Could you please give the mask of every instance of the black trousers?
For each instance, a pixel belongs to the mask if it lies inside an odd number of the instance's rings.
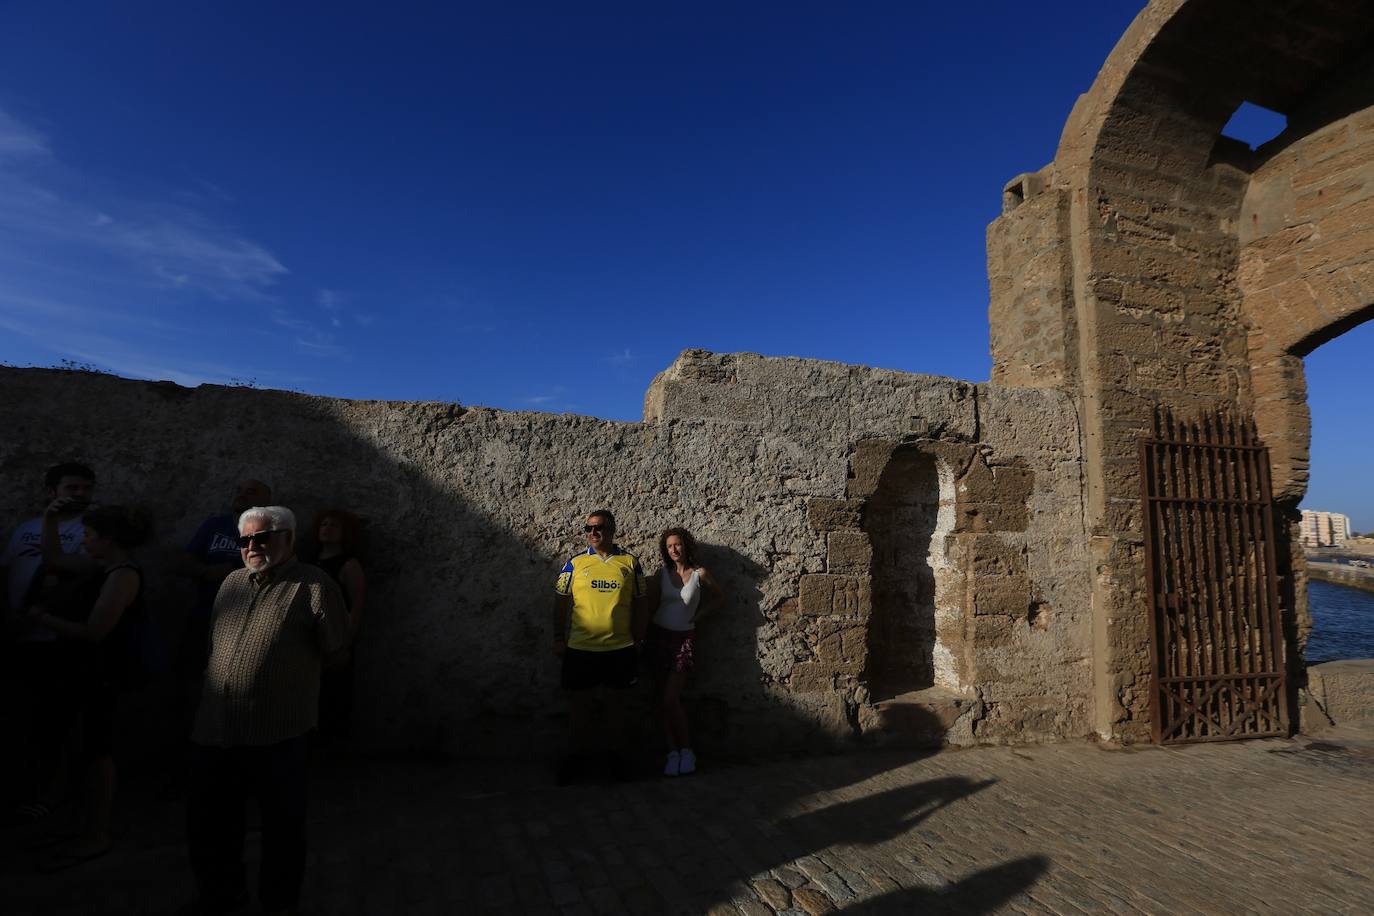
[[[304,874],[306,855],[307,777],[308,738],[304,735],[271,745],[220,748],[195,745],[191,750],[187,824],[189,855],[200,902],[208,907],[230,906],[245,899],[246,885],[243,857],[246,800],[255,797],[260,810],[262,851],[258,893],[260,905],[268,911],[297,907]]]

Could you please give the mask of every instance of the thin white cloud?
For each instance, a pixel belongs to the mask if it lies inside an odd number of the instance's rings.
[[[634,361],[634,357],[629,348],[625,348],[622,352],[614,354],[606,357],[606,361],[614,365],[626,365]]]
[[[50,152],[47,139],[35,129],[17,120],[0,108],[0,159],[40,156],[45,156]]]
[[[343,325],[345,297],[337,289],[318,289],[315,302],[325,313],[289,308],[276,288],[289,270],[267,247],[232,230],[196,205],[231,198],[229,192],[196,176],[195,187],[132,195],[61,161],[60,148],[41,132],[0,108],[0,330],[26,339],[43,352],[108,368],[120,374],[192,384],[248,377],[274,379],[277,373],[198,361],[193,343],[198,337],[204,352],[225,352],[213,336],[224,321],[205,323],[194,316],[209,314],[206,299],[233,305],[251,302],[256,319],[244,331],[270,330],[274,347],[318,357],[347,358],[349,353],[332,332]]]
[[[336,342],[333,335],[321,332],[315,331],[305,336],[300,336],[295,339],[296,344],[302,351],[314,356],[323,357],[347,357],[348,351]]]
[[[43,135],[0,108],[0,240],[7,250],[32,259],[43,256],[60,266],[95,259],[114,261],[133,271],[133,279],[145,285],[177,291],[193,291],[222,301],[270,299],[272,287],[289,271],[268,249],[223,227],[190,206],[118,194],[91,177],[64,166]]]
[[[533,407],[546,408],[555,406],[561,403],[567,392],[566,386],[556,385],[541,393],[520,398],[520,403]]]
[[[129,343],[128,329],[160,325],[136,317],[120,316],[102,332],[91,329],[97,326],[90,310],[76,305],[30,299],[19,301],[0,294],[0,330],[26,338],[48,350],[57,358],[92,364],[121,375],[155,381],[168,380],[190,387],[205,383],[224,384],[234,377],[244,375],[244,368],[179,357],[173,359]],[[52,324],[58,320],[64,329],[60,334],[53,334]]]
[[[274,324],[285,329],[296,331],[307,331],[312,329],[312,325],[308,322],[304,320],[293,316],[284,309],[274,309],[271,314],[271,319]]]
[[[317,291],[316,300],[319,307],[327,313],[330,326],[335,329],[341,329],[344,325],[344,306],[348,298],[338,290],[323,288]],[[370,315],[365,321],[361,316],[355,316],[360,324],[366,325],[371,323]]]

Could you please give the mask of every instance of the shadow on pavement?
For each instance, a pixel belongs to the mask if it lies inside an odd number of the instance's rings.
[[[1050,861],[1047,857],[1037,855],[1018,859],[980,871],[946,887],[935,889],[918,888],[901,890],[845,907],[842,912],[856,916],[907,916],[911,914],[942,913],[974,915],[991,912],[1013,897],[1026,890],[1048,872]]]

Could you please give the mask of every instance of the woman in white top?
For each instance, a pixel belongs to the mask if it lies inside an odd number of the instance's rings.
[[[662,676],[664,724],[669,750],[664,772],[666,776],[686,775],[696,771],[696,757],[690,745],[687,715],[680,698],[688,675],[694,668],[694,634],[696,621],[724,604],[724,596],[712,576],[696,562],[696,541],[686,529],[675,527],[662,532],[659,543],[663,565],[648,591],[657,601],[647,639],[646,653],[650,666]]]

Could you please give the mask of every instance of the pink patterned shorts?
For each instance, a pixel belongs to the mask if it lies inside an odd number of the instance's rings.
[[[694,631],[677,631],[664,628],[651,624],[647,637],[645,651],[646,663],[651,670],[664,673],[675,672],[690,672],[694,670]]]

